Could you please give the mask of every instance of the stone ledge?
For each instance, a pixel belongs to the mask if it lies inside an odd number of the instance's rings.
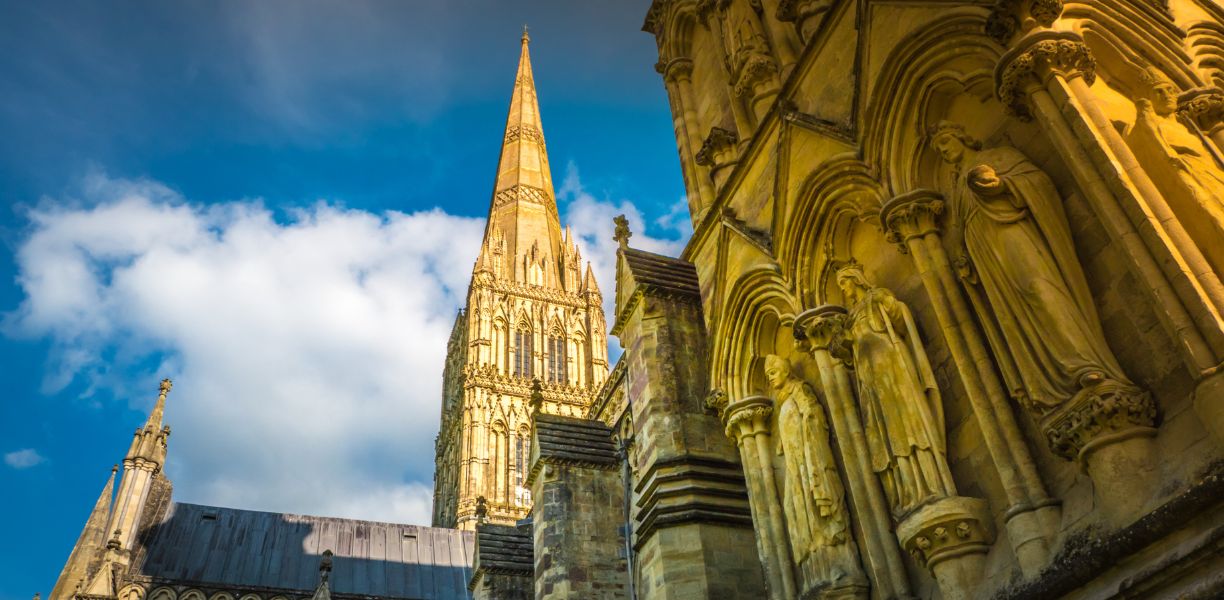
[[[1128,558],[1179,529],[1195,518],[1224,505],[1224,462],[1217,462],[1207,469],[1201,478],[1183,492],[1124,528],[1096,536],[1086,533],[1069,540],[1050,565],[1034,579],[996,592],[992,600],[1037,600],[1060,597],[1084,586],[1111,569],[1120,566]],[[1141,573],[1156,574],[1145,568],[1126,580],[1129,588],[1138,585]],[[1161,572],[1175,568],[1188,553],[1162,565]],[[1212,536],[1207,536],[1203,543],[1212,544]]]

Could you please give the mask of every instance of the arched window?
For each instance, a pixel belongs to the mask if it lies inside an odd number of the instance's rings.
[[[548,369],[547,378],[549,382],[559,383],[563,383],[567,381],[567,348],[566,339],[560,331],[554,331],[548,338],[547,342],[548,358]]]
[[[516,467],[515,484],[517,488],[523,486],[524,473],[526,466],[526,458],[524,453],[525,449],[524,439],[522,435],[516,436]]]
[[[519,325],[514,334],[514,348],[513,375],[520,377],[532,377],[533,373],[531,359],[533,351],[532,346],[532,338],[530,330],[525,323]]]

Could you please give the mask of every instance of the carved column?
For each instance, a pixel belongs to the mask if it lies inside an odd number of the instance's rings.
[[[751,510],[755,524],[758,549],[764,569],[770,598],[776,600],[796,598],[796,587],[787,535],[772,464],[771,419],[773,412],[773,400],[763,396],[752,396],[720,408],[727,435],[736,441],[739,449],[749,492]]]
[[[891,517],[884,495],[872,473],[864,431],[857,412],[852,383],[844,363],[832,355],[831,347],[842,326],[846,310],[839,306],[825,305],[802,312],[795,320],[796,335],[802,334],[809,343],[820,374],[824,397],[829,410],[831,426],[838,441],[838,450],[844,466],[850,504],[858,527],[862,557],[872,583],[873,597],[886,599],[911,597],[904,563],[896,541],[892,534]]]
[[[881,212],[880,219],[889,239],[912,258],[942,329],[988,451],[1007,497],[1008,506],[1005,517],[1008,539],[1025,575],[1033,576],[1048,564],[1052,545],[1061,523],[1058,502],[1049,498],[1015,419],[984,342],[956,282],[939,234],[939,220],[944,209],[943,197],[931,190],[918,190],[897,197],[886,203]]]
[[[1224,287],[1200,251],[1102,110],[1088,86],[1095,80],[1095,61],[1089,48],[1077,34],[1070,32],[1039,31],[1021,38],[996,66],[996,93],[1003,104],[1021,118],[1033,117],[1047,134],[1115,242],[1128,254],[1139,280],[1146,286],[1171,337],[1181,341],[1182,357],[1188,368],[1200,378],[1205,370],[1215,367],[1224,355]]]
[[[780,87],[778,78],[780,70],[778,64],[770,54],[769,44],[765,37],[757,15],[748,2],[721,2],[722,30],[731,82],[734,96],[741,99],[751,111],[753,128],[761,122],[777,94]]]
[[[690,191],[689,207],[693,222],[698,223],[708,207],[712,205],[715,196],[711,181],[702,165],[697,162],[696,154],[702,145],[694,102],[691,78],[693,64],[690,58],[678,58],[670,60],[664,68],[663,73],[669,96],[673,101],[676,124],[676,131],[682,154],[682,161],[686,171],[690,173],[693,187]]]

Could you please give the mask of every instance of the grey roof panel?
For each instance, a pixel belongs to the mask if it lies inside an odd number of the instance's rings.
[[[334,595],[414,599],[466,598],[466,582],[470,577],[474,540],[471,532],[356,520],[284,514],[173,503],[162,522],[149,533],[144,561],[136,569],[138,573],[155,581],[232,588],[273,588],[311,594],[318,583],[318,567],[322,552],[329,549],[335,553],[330,585]]]

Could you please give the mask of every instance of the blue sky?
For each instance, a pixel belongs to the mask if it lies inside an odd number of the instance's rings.
[[[24,600],[51,587],[102,485],[151,405],[161,376],[175,378],[166,417],[173,428],[168,469],[178,500],[260,509],[418,522],[426,521],[445,336],[465,290],[490,194],[523,23],[531,25],[533,67],[563,219],[573,226],[611,299],[611,216],[628,211],[639,247],[676,253],[689,232],[671,122],[651,36],[639,31],[648,1],[229,2],[4,2],[0,2],[0,352],[4,394],[0,409],[0,509],[12,516],[0,554],[0,600]]]

